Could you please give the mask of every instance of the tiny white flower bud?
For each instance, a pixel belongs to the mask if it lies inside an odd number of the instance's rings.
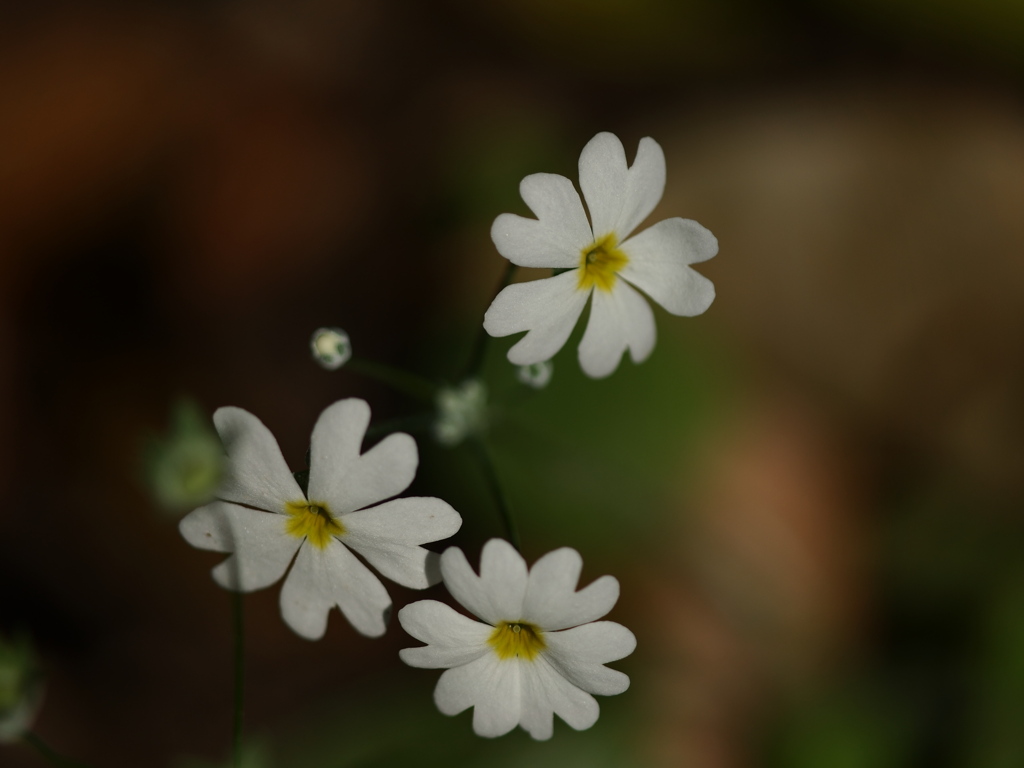
[[[468,436],[481,433],[487,428],[487,389],[481,380],[473,378],[456,387],[445,387],[438,392],[436,400],[438,416],[434,424],[434,435],[438,442],[447,447],[453,447],[459,444]]]
[[[343,366],[352,356],[352,348],[348,334],[342,329],[335,327],[324,327],[316,330],[311,337],[310,345],[313,359],[322,367],[328,370],[336,370]]]
[[[521,383],[534,389],[543,389],[549,384],[553,375],[553,362],[550,360],[539,362],[528,365],[518,366],[516,374],[517,380]]]

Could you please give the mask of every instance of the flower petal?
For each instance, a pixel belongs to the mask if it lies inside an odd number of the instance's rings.
[[[529,332],[508,351],[508,359],[516,365],[530,365],[548,360],[560,350],[571,333],[583,309],[590,291],[578,289],[579,276],[577,269],[548,278],[509,285],[498,294],[485,314],[484,329],[492,336],[504,336],[523,331]]]
[[[591,693],[603,695],[614,695],[625,691],[629,685],[629,677],[623,673],[603,666],[604,664],[624,657],[632,653],[636,645],[635,635],[626,628],[614,622],[595,622],[558,632],[546,633],[545,638],[548,646],[545,657],[557,671],[576,686]]]
[[[619,275],[641,289],[673,315],[694,316],[705,312],[715,298],[715,288],[711,281],[688,266],[711,258],[718,252],[718,241],[711,232],[695,221],[679,218],[672,218],[657,223],[621,244],[620,248],[630,259]]]
[[[365,635],[376,638],[385,632],[385,617],[391,606],[391,600],[379,579],[342,544],[333,538],[323,550],[319,549],[307,542],[303,545],[283,585],[280,597],[282,615],[286,623],[300,636],[313,640],[321,638],[325,634],[329,610],[336,605],[356,630]]]
[[[464,665],[491,651],[487,641],[494,628],[466,617],[445,604],[434,600],[423,600],[405,606],[398,612],[398,618],[404,630],[416,639],[429,644],[425,646],[399,650],[400,659],[411,666],[425,668],[445,668]]]
[[[522,556],[506,541],[499,539],[490,539],[483,548],[481,556],[481,572],[479,578],[474,572],[462,551],[454,546],[449,548],[441,555],[441,569],[445,585],[456,600],[475,615],[493,625],[501,621],[513,621],[522,618],[523,604],[527,581],[527,568]]]
[[[599,705],[593,697],[564,678],[542,658],[534,662],[521,662],[522,686],[522,696],[520,724],[535,740],[548,740],[553,734],[553,713],[557,714],[574,729],[581,730],[591,727],[599,717]]]
[[[653,313],[645,299],[624,280],[617,280],[611,291],[594,290],[590,318],[578,351],[579,362],[584,372],[592,378],[601,378],[611,374],[617,367],[622,354],[628,348],[635,363],[640,363],[648,357],[655,344],[656,332]]]
[[[284,503],[304,498],[302,492],[288,468],[275,439],[267,427],[255,415],[236,407],[221,407],[214,414],[213,419],[228,457],[223,478],[217,494],[222,499],[273,512],[284,512]]]
[[[520,666],[513,662],[502,662],[493,654],[486,654],[468,664],[450,669],[442,674],[435,689],[434,696],[435,702],[442,713],[449,715],[459,714],[470,706],[474,707],[473,727],[478,736],[493,737],[505,735],[519,723],[521,706],[520,693]]]
[[[186,541],[196,548],[236,553],[213,568],[213,577],[218,584],[229,590],[248,592],[269,586],[282,577],[302,541],[286,532],[284,515],[257,510],[222,501],[217,501],[192,511],[179,522],[179,529]]]
[[[584,148],[579,161],[580,183],[590,214],[595,238],[599,238],[610,232],[615,232],[621,242],[654,210],[664,191],[666,172],[664,154],[658,143],[649,137],[641,140],[633,166],[628,168],[622,142],[613,134],[605,132],[595,136]]]
[[[461,527],[462,518],[446,501],[430,497],[406,497],[342,516],[340,521],[347,531],[343,542],[363,557],[384,576],[404,586],[421,589],[441,581],[438,555],[423,548],[419,544],[436,541],[452,536]]]
[[[309,496],[311,500],[326,501],[334,514],[340,515],[397,495],[406,489],[413,480],[418,463],[418,454],[415,442],[408,434],[400,433],[390,435],[364,454],[360,455],[361,446],[370,418],[370,408],[364,400],[352,398],[336,402],[323,411],[314,428],[311,441],[311,458]]]
[[[525,177],[520,184],[520,194],[537,218],[531,219],[512,214],[503,214],[497,217],[491,229],[492,240],[500,254],[519,266],[564,268],[578,266],[581,250],[594,239],[578,194],[569,179],[555,174],[539,173]]]
[[[576,588],[582,568],[582,559],[578,552],[569,547],[552,551],[541,558],[530,568],[524,603],[522,618],[538,625],[546,631],[558,630],[593,621],[607,614],[617,601],[619,594],[619,584],[613,576],[603,576],[577,593]]]

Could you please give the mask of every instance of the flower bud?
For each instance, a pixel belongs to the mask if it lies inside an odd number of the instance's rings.
[[[213,500],[224,471],[225,456],[221,442],[206,416],[194,402],[182,401],[175,408],[170,429],[165,437],[153,441],[147,452],[146,470],[147,484],[153,498],[160,507],[169,512],[183,512],[203,505]]]
[[[344,365],[352,357],[352,348],[348,334],[342,329],[334,327],[324,327],[316,330],[311,337],[310,345],[313,358],[320,366],[328,370],[336,370]]]
[[[549,384],[553,375],[553,362],[550,360],[540,362],[518,367],[516,373],[517,380],[521,383],[534,389],[543,389]]]
[[[487,390],[483,382],[474,378],[466,381],[456,387],[445,387],[438,392],[436,400],[438,415],[434,425],[434,435],[438,442],[447,447],[453,447],[459,444],[468,436],[482,433],[487,427]]]

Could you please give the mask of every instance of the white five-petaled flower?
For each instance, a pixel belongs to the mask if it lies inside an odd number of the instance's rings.
[[[495,299],[485,315],[484,328],[493,337],[528,331],[507,353],[512,364],[528,365],[550,359],[565,344],[588,300],[592,296],[590,317],[578,351],[581,368],[591,377],[605,377],[614,371],[627,347],[634,362],[643,362],[653,349],[656,335],[653,312],[636,287],[674,315],[693,316],[704,312],[715,298],[714,284],[688,266],[711,258],[718,252],[717,238],[695,221],[679,218],[666,219],[631,237],[633,230],[650,214],[661,199],[665,183],[665,160],[660,146],[652,138],[641,139],[634,164],[628,167],[623,147],[616,135],[601,132],[584,147],[579,160],[580,186],[591,216],[589,221],[572,181],[556,174],[538,173],[523,178],[520,194],[537,219],[502,213],[493,223],[491,236],[500,254],[518,266],[569,270],[541,280],[507,286]]]
[[[196,548],[235,553],[213,569],[214,580],[227,589],[246,592],[266,587],[280,579],[292,563],[280,594],[283,619],[298,635],[316,640],[325,634],[329,610],[336,605],[357,630],[367,636],[383,635],[391,600],[380,580],[352,552],[356,552],[385,577],[410,588],[424,588],[440,581],[436,555],[418,545],[450,537],[461,527],[461,517],[444,500],[413,496],[377,503],[403,492],[412,482],[418,462],[417,444],[408,434],[392,434],[362,455],[361,446],[370,418],[369,406],[360,399],[345,399],[330,405],[320,416],[312,432],[308,491],[305,495],[285,463],[273,434],[253,415],[236,407],[219,408],[213,419],[227,452],[226,472],[215,501],[192,512],[179,523],[182,536]]]
[[[508,542],[494,538],[483,547],[479,577],[475,574],[462,551],[453,547],[442,553],[441,568],[445,585],[458,602],[484,621],[474,621],[441,602],[426,600],[407,605],[398,612],[404,630],[428,646],[404,649],[399,654],[408,665],[426,668],[447,668],[440,678],[433,697],[440,711],[451,716],[474,706],[473,725],[476,734],[490,738],[502,735],[520,725],[536,739],[549,739],[553,733],[553,713],[578,730],[589,728],[598,719],[599,705],[591,694],[612,695],[626,691],[630,681],[624,673],[603,666],[628,655],[635,649],[636,639],[628,629],[612,621],[594,621],[609,612],[619,596],[619,583],[611,576],[601,577],[582,590],[575,591],[583,562],[577,551],[566,547],[546,554],[528,570],[525,561]]]

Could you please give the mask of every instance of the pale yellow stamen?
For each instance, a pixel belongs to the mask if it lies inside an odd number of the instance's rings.
[[[289,518],[286,523],[286,531],[290,534],[299,538],[305,538],[315,547],[322,549],[326,547],[332,537],[343,536],[346,531],[340,520],[332,515],[326,503],[302,500],[286,503],[286,511]]]
[[[606,292],[611,292],[617,278],[617,273],[628,263],[629,259],[622,251],[617,248],[618,242],[615,232],[611,232],[581,250],[578,289],[587,290],[594,286]]]
[[[547,647],[542,631],[533,624],[521,621],[509,622],[505,621],[499,623],[489,637],[488,642],[500,659],[506,660],[517,657],[527,660],[532,660]]]

